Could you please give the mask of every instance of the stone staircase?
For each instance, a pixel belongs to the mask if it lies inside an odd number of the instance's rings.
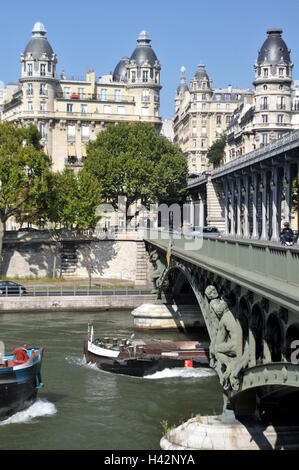
[[[68,244],[63,244],[61,251],[60,258],[61,256],[61,275],[64,277],[73,277],[76,270],[77,260],[78,262],[76,247],[73,243],[66,243]]]
[[[148,283],[149,281],[149,261],[148,254],[145,248],[145,243],[142,241],[137,241],[136,244],[137,244],[136,263],[136,270],[135,285],[144,285]]]

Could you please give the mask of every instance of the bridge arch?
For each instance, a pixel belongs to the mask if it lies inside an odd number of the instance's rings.
[[[269,349],[271,362],[281,362],[283,359],[284,329],[282,323],[278,316],[277,312],[272,312],[269,316],[267,320],[266,329],[266,338],[267,344]]]
[[[253,341],[254,343],[253,348],[255,355],[254,360],[255,364],[262,363],[264,355],[264,342],[265,320],[265,316],[259,304],[260,303],[255,303],[252,308],[251,313],[251,330],[253,337]]]

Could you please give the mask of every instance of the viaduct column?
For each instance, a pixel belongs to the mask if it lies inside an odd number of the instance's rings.
[[[257,215],[258,207],[258,192],[257,177],[257,173],[253,171],[252,176],[252,182],[253,202],[252,215],[253,221],[252,230],[252,234],[251,238],[253,239],[257,239],[258,237]]]
[[[263,170],[262,175],[262,227],[261,240],[266,240],[268,239],[267,230],[267,174],[266,170]]]
[[[284,218],[285,222],[290,222],[291,210],[291,171],[290,164],[286,163],[284,167],[284,178],[285,198],[285,211]]]
[[[271,240],[274,241],[278,241],[279,239],[278,215],[278,171],[277,166],[273,166],[272,171],[272,176],[270,186],[271,186],[272,194],[272,233]]]
[[[232,179],[230,180],[231,198],[230,219],[230,235],[234,236],[235,234],[235,193],[235,189],[234,180]]]
[[[237,179],[237,236],[240,237],[242,236],[241,221],[241,179],[239,176]]]
[[[224,208],[225,222],[225,228],[224,233],[226,236],[229,235],[229,208],[228,189],[228,183],[226,179],[224,182],[224,186],[225,204]]]
[[[249,238],[250,235],[249,230],[249,179],[248,175],[245,175],[244,178],[245,199],[244,210],[244,224],[243,237],[245,238]]]

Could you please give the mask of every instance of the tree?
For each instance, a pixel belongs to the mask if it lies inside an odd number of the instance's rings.
[[[173,145],[166,139],[157,134],[153,125],[146,123],[121,123],[116,126],[108,126],[106,130],[98,134],[97,140],[89,142],[87,149],[87,158],[84,164],[84,172],[98,179],[101,183],[103,200],[108,201],[117,210],[118,196],[126,196],[126,214],[130,205],[138,201],[147,208],[153,203],[163,203],[182,202],[185,194],[187,174],[187,161],[178,146]]]
[[[43,151],[39,142],[41,137],[36,127],[32,125],[26,128],[17,126],[8,122],[2,122],[0,125],[0,260],[2,260],[2,251],[5,223],[10,217],[14,217],[18,221],[29,220],[36,223],[40,218],[43,209],[51,178],[51,163],[50,159]]]
[[[214,168],[219,167],[223,157],[226,140],[226,139],[225,135],[223,135],[218,139],[210,146],[208,150],[207,155],[208,160],[212,163]]]

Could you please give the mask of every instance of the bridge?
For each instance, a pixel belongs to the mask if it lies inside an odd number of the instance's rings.
[[[188,217],[189,234],[168,232],[161,230],[148,230],[144,239],[153,267],[152,279],[158,298],[164,293],[170,301],[179,304],[198,304],[210,338],[210,364],[217,373],[225,395],[227,408],[233,409],[236,416],[252,415],[258,412],[272,417],[278,415],[289,420],[298,420],[296,401],[299,395],[299,244],[287,248],[279,244],[280,223],[298,215],[299,133],[294,132],[289,136],[233,161],[190,182],[188,187],[190,208]],[[191,227],[215,224],[222,229],[223,235],[218,238],[193,235]]]

